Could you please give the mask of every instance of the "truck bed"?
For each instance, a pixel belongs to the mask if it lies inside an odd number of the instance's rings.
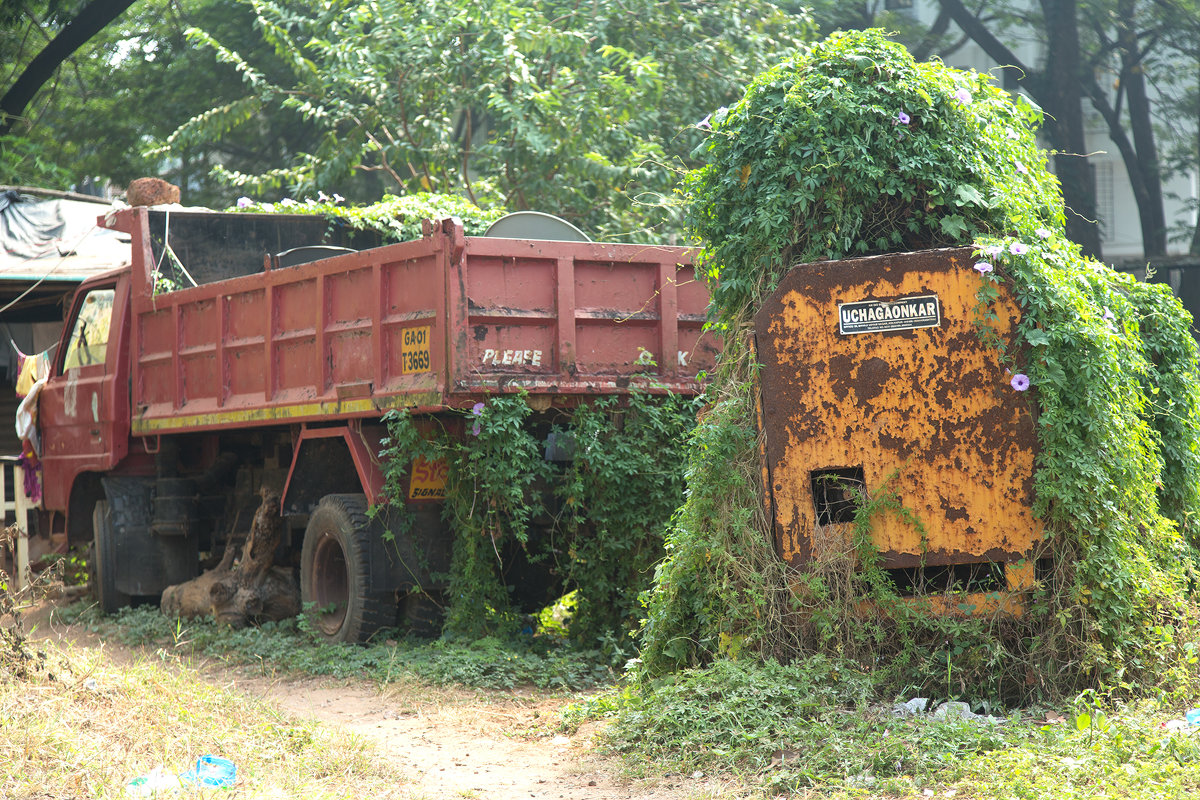
[[[243,426],[249,422],[295,422],[376,416],[392,407],[426,412],[466,407],[490,393],[526,391],[536,407],[574,404],[584,397],[630,391],[695,393],[698,373],[712,367],[718,345],[703,329],[708,291],[694,276],[691,250],[675,247],[466,237],[455,220],[426,224],[424,238],[287,267],[248,265],[249,274],[155,295],[151,272],[161,255],[155,251],[144,209],[116,212],[108,224],[133,236],[132,359],[133,434]]]

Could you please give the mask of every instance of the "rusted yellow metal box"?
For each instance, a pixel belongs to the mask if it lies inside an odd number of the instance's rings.
[[[832,547],[846,549],[855,508],[855,484],[870,493],[885,484],[922,523],[926,534],[895,513],[882,513],[872,519],[872,535],[882,563],[902,594],[944,596],[947,592],[981,594],[1028,587],[1034,579],[1031,552],[1043,529],[1032,515],[1035,447],[1034,406],[1028,393],[1016,390],[995,349],[981,343],[974,324],[977,293],[983,280],[970,249],[961,248],[807,264],[794,267],[756,315],[755,330],[760,364],[761,425],[765,432],[765,470],[777,549],[785,560],[801,569]],[[1019,318],[1019,310],[1002,286],[994,327],[1006,339]]]

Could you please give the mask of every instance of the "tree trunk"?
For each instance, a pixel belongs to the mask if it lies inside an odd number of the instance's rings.
[[[1087,149],[1083,118],[1080,54],[1076,0],[1042,0],[1047,41],[1053,44],[1047,50],[1047,60],[1044,75],[1046,89],[1047,133],[1055,152],[1055,166],[1063,191],[1066,208],[1066,229],[1068,238],[1080,245],[1084,254],[1099,259],[1101,255],[1100,231],[1096,221],[1095,180],[1092,168],[1086,157]]]
[[[1139,172],[1140,192],[1138,203],[1143,242],[1144,254],[1147,258],[1165,254],[1167,250],[1167,233],[1160,168],[1144,72],[1144,64],[1135,27],[1135,0],[1121,0],[1118,12],[1118,43],[1121,50],[1122,70],[1121,79],[1126,91],[1130,124],[1136,156],[1135,164],[1127,164],[1127,170]]]
[[[250,533],[242,549],[240,559],[234,564],[234,548],[228,544],[220,565],[190,581],[166,588],[163,592],[161,606],[163,613],[172,616],[190,618],[210,615],[234,628],[264,621],[276,621],[296,616],[301,608],[299,592],[290,570],[273,566],[273,556],[282,539],[282,520],[279,514],[280,497],[275,493],[264,491],[262,503],[255,514]]]

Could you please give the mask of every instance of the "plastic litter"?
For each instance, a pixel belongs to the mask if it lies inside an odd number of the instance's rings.
[[[130,797],[139,798],[149,798],[162,797],[179,791],[182,787],[179,777],[160,766],[147,774],[131,780],[126,786],[126,792]]]
[[[953,701],[947,701],[939,705],[933,713],[934,718],[938,719],[949,718],[955,718],[970,719],[978,717],[971,711],[971,707],[968,703]]]
[[[902,703],[895,703],[891,710],[893,716],[903,718],[918,717],[927,715],[937,720],[960,719],[995,725],[1006,723],[1003,718],[987,715],[972,713],[970,704],[954,701],[947,701],[942,703],[935,708],[930,708],[930,702],[928,698],[917,697]]]
[[[1195,726],[1200,726],[1200,708],[1194,708],[1186,712],[1185,718],[1188,723]]]
[[[900,717],[907,717],[914,716],[925,713],[929,702],[929,698],[916,697],[904,703],[898,703],[893,706],[893,715]]]
[[[237,771],[236,766],[233,761],[214,755],[204,755],[198,759],[196,767],[180,776],[185,783],[196,783],[204,786],[225,788],[232,787],[236,781]]]

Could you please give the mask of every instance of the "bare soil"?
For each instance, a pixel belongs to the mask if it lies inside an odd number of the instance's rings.
[[[387,758],[412,779],[412,799],[475,798],[490,800],[702,800],[747,796],[735,783],[699,774],[634,777],[620,760],[597,751],[598,724],[586,724],[568,736],[558,726],[558,710],[572,699],[534,691],[498,693],[406,683],[380,687],[371,682],[254,675],[244,668],[211,663],[201,665],[201,674],[214,685],[239,691],[276,705],[284,714],[358,736],[383,758]],[[118,663],[141,656],[110,642],[102,643],[85,630],[56,621],[49,607],[27,616],[39,637],[70,641],[75,647],[103,647],[107,656]]]

